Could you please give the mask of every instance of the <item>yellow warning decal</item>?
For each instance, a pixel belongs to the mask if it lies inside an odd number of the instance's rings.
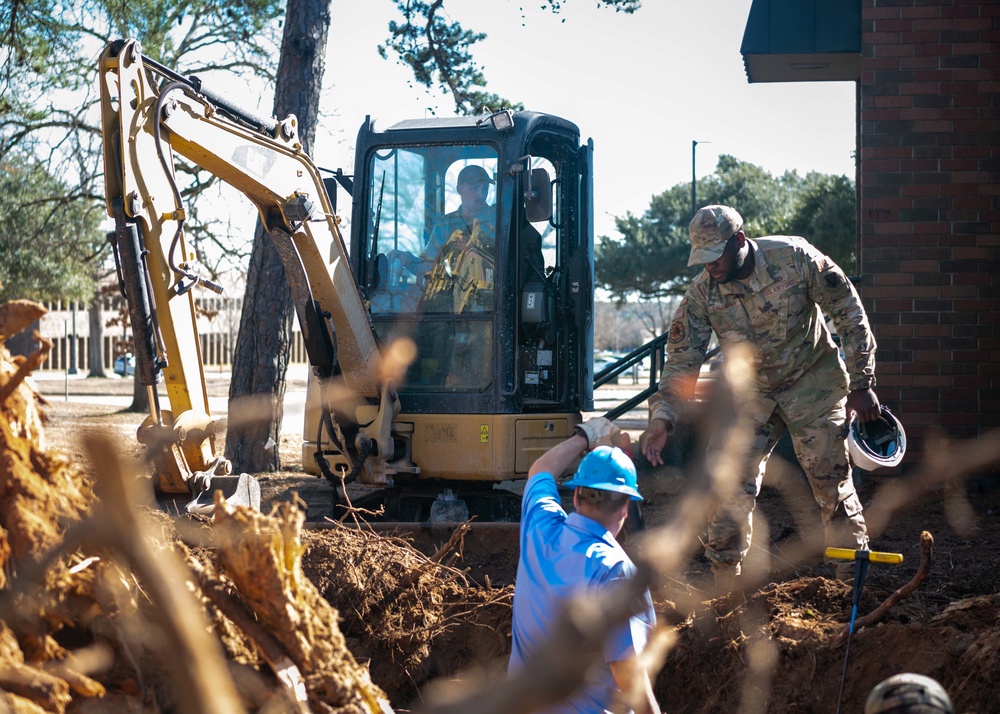
[[[489,424],[481,424],[480,429],[480,443],[489,443]]]

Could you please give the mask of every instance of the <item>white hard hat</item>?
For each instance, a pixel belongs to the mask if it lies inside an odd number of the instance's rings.
[[[906,447],[906,436],[903,426],[887,407],[881,406],[879,418],[864,423],[857,419],[856,414],[852,416],[848,438],[849,452],[854,465],[866,471],[872,471],[879,468],[896,466],[901,463]]]
[[[892,676],[879,684],[870,693],[865,703],[864,714],[893,714],[911,712],[939,712],[943,714],[953,714],[953,706],[948,694],[937,681],[927,676],[911,673],[903,673]]]

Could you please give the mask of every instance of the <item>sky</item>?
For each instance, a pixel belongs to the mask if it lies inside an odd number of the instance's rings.
[[[541,7],[542,0],[446,0],[447,13],[467,29],[489,35],[471,49],[487,81],[486,89],[532,109],[561,116],[580,126],[582,138],[595,141],[595,236],[615,235],[614,217],[646,211],[651,197],[692,178],[692,140],[696,141],[696,175],[712,174],[721,153],[760,165],[775,176],[791,169],[854,176],[855,120],[855,86],[852,82],[748,84],[740,49],[751,0],[647,0],[632,16],[597,6],[595,0],[564,0],[559,15]],[[410,69],[380,57],[376,48],[388,38],[387,22],[399,15],[392,0],[333,0],[320,131],[312,157],[317,165],[353,171],[353,146],[359,126],[368,114],[385,123],[427,115],[432,107],[440,117],[454,114],[453,104],[444,95],[433,95],[414,84]]]

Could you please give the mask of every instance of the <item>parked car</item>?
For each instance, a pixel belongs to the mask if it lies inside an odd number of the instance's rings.
[[[133,376],[135,367],[133,353],[127,353],[115,359],[113,366],[113,371],[122,376]]]
[[[598,353],[595,353],[594,364],[594,375],[596,375],[605,369],[613,365],[620,359],[622,355],[609,352],[602,352]],[[618,377],[615,377],[607,383],[618,383]]]

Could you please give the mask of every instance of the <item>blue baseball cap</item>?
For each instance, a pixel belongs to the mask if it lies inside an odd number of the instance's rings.
[[[632,460],[619,448],[602,445],[589,452],[582,460],[574,476],[562,485],[569,488],[583,487],[599,490],[613,491],[629,495],[634,500],[644,500],[637,488],[637,473]]]

